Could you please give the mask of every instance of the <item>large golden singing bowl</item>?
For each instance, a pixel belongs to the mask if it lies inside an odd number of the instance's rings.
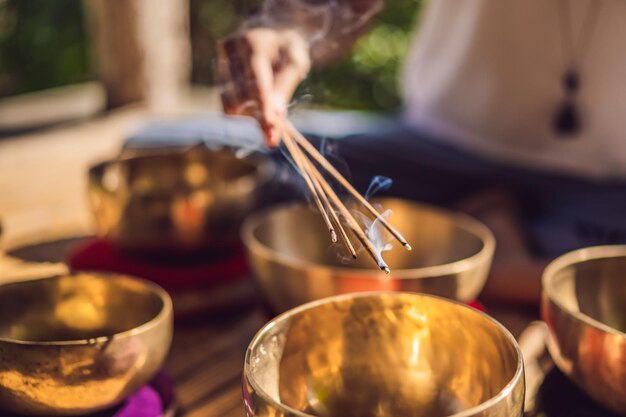
[[[159,287],[149,282],[118,275],[78,273],[75,274],[0,285],[0,408],[27,415],[53,415],[64,416],[85,414],[115,405],[150,380],[160,367],[169,349],[172,335],[172,306],[169,296]]]
[[[362,252],[356,261],[345,262],[330,245],[328,233],[319,213],[304,206],[280,206],[252,216],[244,223],[242,234],[248,253],[252,269],[272,308],[280,312],[310,301],[338,294],[362,291],[404,291],[428,293],[462,301],[474,299],[483,288],[491,263],[495,245],[492,233],[482,224],[467,216],[399,199],[384,198],[373,201],[392,211],[390,222],[403,233],[414,250],[408,251],[395,242],[392,250],[383,254],[391,269],[391,275],[384,275],[366,253]]]
[[[542,315],[550,330],[548,347],[552,357],[562,372],[598,402],[621,414],[626,415],[626,246],[600,246],[575,251],[558,258],[547,267],[543,277]]]
[[[257,334],[248,348],[244,368],[244,400],[248,417],[441,417],[448,416],[465,417],[476,416],[518,417],[522,415],[524,399],[524,373],[521,353],[514,338],[505,328],[485,314],[461,304],[432,296],[408,293],[360,293],[333,297],[313,302],[289,311],[274,319]]]
[[[231,243],[238,238],[238,230],[245,216],[260,206],[264,190],[274,174],[273,164],[268,158],[258,155],[239,158],[230,150],[213,150],[203,147],[196,147],[185,151],[171,151],[143,152],[103,162],[92,167],[89,172],[89,196],[99,235],[104,236],[118,246],[129,251],[150,253],[197,252]]]

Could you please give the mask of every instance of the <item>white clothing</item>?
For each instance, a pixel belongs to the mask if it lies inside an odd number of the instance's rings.
[[[431,0],[424,13],[407,60],[403,77],[406,107],[406,119],[409,124],[428,130],[453,145],[489,158],[509,163],[561,172],[595,179],[626,179],[626,0],[570,0],[572,36],[574,44],[578,41],[589,1],[603,1],[580,71],[581,82],[577,101],[581,114],[581,131],[576,137],[564,138],[555,132],[552,121],[565,96],[561,78],[568,67],[559,26],[559,0]]]

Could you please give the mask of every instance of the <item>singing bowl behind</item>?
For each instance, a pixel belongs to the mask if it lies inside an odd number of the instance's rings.
[[[550,330],[548,347],[552,357],[561,371],[599,403],[621,414],[626,415],[626,246],[600,246],[575,251],[558,258],[547,267],[543,277],[542,315]]]
[[[483,224],[467,216],[400,199],[382,198],[373,201],[382,205],[384,210],[392,209],[390,222],[403,233],[414,250],[408,251],[395,241],[392,250],[383,253],[391,269],[391,275],[384,275],[366,253],[362,251],[356,261],[344,262],[331,245],[327,230],[318,213],[305,206],[280,206],[252,216],[243,224],[242,235],[254,274],[273,309],[280,312],[310,301],[339,294],[363,291],[404,291],[428,293],[462,301],[474,299],[483,288],[491,263],[495,245],[493,235]]]
[[[62,416],[86,414],[115,405],[151,379],[161,366],[170,346],[172,334],[172,306],[169,296],[159,287],[149,282],[118,275],[78,273],[75,274],[0,285],[0,408],[27,415],[57,415]]]
[[[512,335],[502,326],[486,315],[464,305],[436,297],[409,293],[362,293],[338,296],[313,302],[287,312],[271,321],[255,336],[247,350],[244,367],[244,400],[248,416],[261,417],[329,416],[336,417],[396,417],[495,416],[518,417],[522,415],[524,398],[524,373],[521,353]]]
[[[272,178],[274,171],[273,163],[267,158],[259,155],[237,158],[231,149],[211,150],[201,146],[183,151],[176,150],[141,153],[103,162],[92,167],[89,171],[89,196],[97,227],[98,233],[127,251],[154,253],[198,252],[214,246],[222,246],[237,240],[239,227],[245,216],[260,207],[264,189]]]

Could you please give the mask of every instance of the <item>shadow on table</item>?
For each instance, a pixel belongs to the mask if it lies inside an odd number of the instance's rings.
[[[619,417],[618,415],[603,408],[592,400],[576,386],[560,371],[555,366],[546,376],[537,394],[536,403],[536,410],[528,415],[528,417]]]
[[[7,252],[8,255],[19,259],[26,262],[65,262],[67,256],[71,249],[88,238],[86,237],[73,237],[50,241],[40,242],[33,244],[10,249]]]

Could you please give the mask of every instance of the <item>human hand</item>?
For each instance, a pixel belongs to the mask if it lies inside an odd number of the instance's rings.
[[[256,117],[261,126],[268,146],[273,147],[278,145],[280,138],[276,127],[277,123],[287,110],[287,106],[297,86],[306,76],[310,68],[309,45],[299,32],[292,29],[277,29],[260,27],[247,30],[219,42],[218,51],[217,80],[221,90],[221,96],[225,114],[246,114]]]

